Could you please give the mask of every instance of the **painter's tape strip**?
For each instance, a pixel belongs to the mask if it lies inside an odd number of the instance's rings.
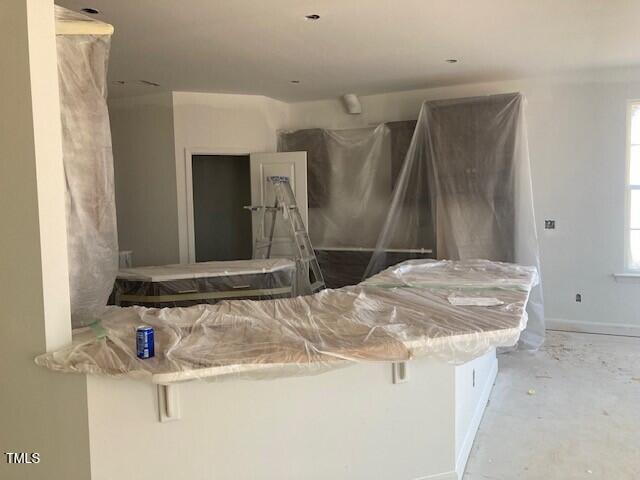
[[[100,320],[97,320],[92,323],[89,326],[94,333],[98,339],[106,338],[107,334],[102,325]]]

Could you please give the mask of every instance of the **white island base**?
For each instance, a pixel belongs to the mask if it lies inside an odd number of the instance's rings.
[[[495,350],[481,357],[458,367],[424,357],[407,363],[407,380],[402,383],[393,383],[392,365],[388,363],[362,363],[315,376],[283,378],[270,380],[231,380],[217,383],[191,382],[178,385],[180,420],[160,423],[156,386],[130,380],[88,376],[88,385],[92,480],[132,479],[147,480],[170,478],[189,480],[371,480],[460,479],[497,372]]]

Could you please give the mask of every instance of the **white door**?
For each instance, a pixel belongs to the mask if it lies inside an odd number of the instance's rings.
[[[275,195],[272,184],[266,178],[273,176],[285,176],[289,178],[292,189],[295,196],[297,205],[306,227],[308,226],[307,170],[307,152],[282,152],[280,153],[256,153],[250,155],[251,197],[253,206],[273,206],[275,201]],[[260,225],[262,216],[254,212],[252,225],[254,245],[258,236],[268,231],[268,226]],[[271,256],[285,255],[289,252],[279,252],[277,247],[278,243],[286,243],[289,239],[289,231],[276,231],[273,238],[275,249]],[[278,239],[287,234],[287,238]]]

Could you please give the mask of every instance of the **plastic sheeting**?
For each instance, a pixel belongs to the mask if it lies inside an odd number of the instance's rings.
[[[530,290],[538,278],[535,268],[488,261],[443,261],[413,260],[389,269],[358,285],[335,290],[325,290],[310,296],[261,301],[238,300],[183,308],[158,309],[112,307],[103,316],[100,324],[74,333],[73,344],[66,349],[38,356],[36,364],[58,371],[134,377],[162,383],[194,379],[220,379],[238,376],[257,378],[315,374],[355,362],[374,361],[401,361],[427,356],[458,363],[473,359],[496,347],[514,345],[527,322],[525,308]],[[143,360],[136,358],[135,331],[140,324],[155,328],[155,357]],[[495,298],[502,304],[493,306],[462,306],[450,304],[451,296],[480,299]]]
[[[321,251],[326,247],[337,248],[373,248],[384,223],[387,210],[392,198],[391,157],[391,134],[386,125],[380,125],[374,128],[347,130],[328,130],[318,129],[295,132],[281,132],[279,139],[279,150],[283,151],[308,150],[309,236],[315,248]]]
[[[320,129],[280,132],[279,149],[284,151],[303,150],[308,151],[309,229],[327,285],[331,287],[353,283],[353,279],[366,277],[400,261],[413,258],[466,259],[479,258],[517,263],[539,267],[539,254],[533,204],[523,95],[511,94],[424,102],[418,121],[389,122],[373,128],[337,131]],[[544,318],[541,286],[532,291],[529,326],[522,339],[525,347],[537,348],[544,340]]]
[[[101,313],[112,289],[118,266],[118,255],[111,138],[106,99],[106,75],[111,36],[75,35],[57,35],[58,68],[61,109],[63,158],[66,183],[66,202],[69,274],[72,324],[76,327],[93,322]],[[56,19],[81,19],[92,21],[86,17],[56,6]]]
[[[239,298],[264,299],[293,296],[296,292],[296,263],[288,259],[255,259],[249,260],[202,262],[193,264],[184,264],[130,268],[121,270],[115,283],[113,300],[116,305],[123,306],[139,305],[158,308],[169,307],[181,307],[204,303],[214,304],[223,299]]]
[[[525,98],[520,93],[425,102],[422,107],[414,134],[395,188],[386,219],[368,268],[368,275],[386,267],[389,248],[433,248],[438,258],[457,260],[475,258],[515,262],[539,268],[539,253],[534,212],[525,117]],[[532,348],[540,347],[544,338],[544,318],[541,286],[532,292],[529,304],[529,325],[522,337],[522,345]]]
[[[295,268],[295,264],[292,260],[281,258],[274,259],[260,259],[224,261],[201,262],[193,264],[179,264],[159,266],[150,266],[121,269],[118,274],[119,279],[150,282],[159,282],[177,280],[189,280],[201,278],[222,277],[232,277],[245,275],[262,274],[285,270],[291,271]]]
[[[393,188],[408,149],[415,126],[415,121],[385,123],[373,128],[342,130],[313,129],[283,132],[279,136],[279,151],[307,151],[309,223],[309,234],[327,286],[333,288],[356,284],[363,278],[386,218],[386,213],[392,200]],[[430,247],[420,252],[408,251],[401,248],[388,252],[386,267],[411,258],[433,258],[432,251]]]

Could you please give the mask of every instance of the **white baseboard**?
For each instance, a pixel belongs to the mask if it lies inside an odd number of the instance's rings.
[[[587,322],[554,318],[545,318],[546,330],[554,330],[570,332],[613,335],[640,337],[640,325],[619,324],[598,322]]]
[[[452,478],[462,479],[471,450],[479,427],[498,373],[498,359],[494,357],[490,372],[486,380],[472,419],[460,449],[456,463],[456,476]]]
[[[456,472],[447,472],[445,473],[437,474],[424,477],[420,477],[414,480],[459,480],[459,477],[460,478]]]

